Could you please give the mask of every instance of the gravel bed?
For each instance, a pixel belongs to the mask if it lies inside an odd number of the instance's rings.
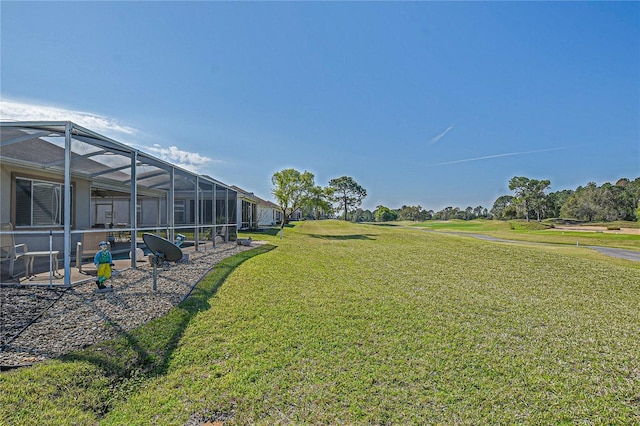
[[[146,262],[137,268],[117,271],[107,283],[113,287],[114,292],[98,293],[95,282],[91,281],[68,287],[0,287],[0,367],[4,369],[31,364],[89,346],[102,341],[115,338],[122,332],[130,331],[140,325],[163,315],[183,300],[197,283],[221,260],[252,247],[228,243],[206,251],[189,253],[189,261],[184,263],[168,263],[158,268],[157,291],[153,291],[153,270]]]

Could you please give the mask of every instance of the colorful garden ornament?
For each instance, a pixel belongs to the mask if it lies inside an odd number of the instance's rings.
[[[99,244],[101,250],[97,252],[94,258],[94,263],[97,269],[97,277],[96,283],[99,289],[106,289],[105,281],[106,281],[111,277],[112,273],[113,260],[111,253],[108,249],[108,243],[105,241],[101,241]]]

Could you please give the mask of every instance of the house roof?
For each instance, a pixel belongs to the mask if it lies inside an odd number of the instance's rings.
[[[231,188],[235,190],[238,194],[238,198],[243,198],[249,201],[253,202],[257,204],[260,199],[255,194],[251,192],[249,192],[235,185],[231,185]]]
[[[278,205],[269,200],[265,200],[259,197],[255,197],[258,199],[258,206],[266,208],[272,208],[279,211],[282,211],[282,208]]]

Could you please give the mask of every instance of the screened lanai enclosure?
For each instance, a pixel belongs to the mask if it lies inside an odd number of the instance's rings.
[[[131,257],[131,266],[135,268],[142,232],[152,232],[173,241],[177,234],[183,234],[196,251],[202,246],[232,241],[237,237],[237,191],[208,176],[198,175],[71,122],[0,122],[0,221],[3,225],[1,255],[3,276],[14,274],[24,263],[14,261],[8,251],[13,246],[25,244],[34,257],[55,253],[64,275],[64,285],[70,285],[70,269],[80,256],[78,242],[92,241],[91,236],[107,239]],[[95,254],[97,246],[88,248]]]

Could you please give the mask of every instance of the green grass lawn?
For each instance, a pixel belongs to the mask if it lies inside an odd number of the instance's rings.
[[[504,239],[564,245],[583,245],[612,247],[640,251],[640,235],[635,234],[609,233],[586,231],[562,230],[551,228],[547,223],[513,221],[475,220],[469,221],[453,220],[448,221],[403,222],[403,225],[443,232],[465,232],[482,234]],[[638,222],[614,222],[619,226],[631,228],[638,228]],[[598,224],[605,227],[605,224]]]
[[[190,299],[171,313],[114,342],[108,342],[63,359],[0,375],[0,424],[184,424],[194,412],[230,424],[635,424],[640,423],[640,264],[612,259],[580,247],[501,244],[408,228],[350,224],[334,221],[307,221],[285,229],[285,238],[256,233],[251,238],[267,240],[273,245],[228,259],[200,284]]]

